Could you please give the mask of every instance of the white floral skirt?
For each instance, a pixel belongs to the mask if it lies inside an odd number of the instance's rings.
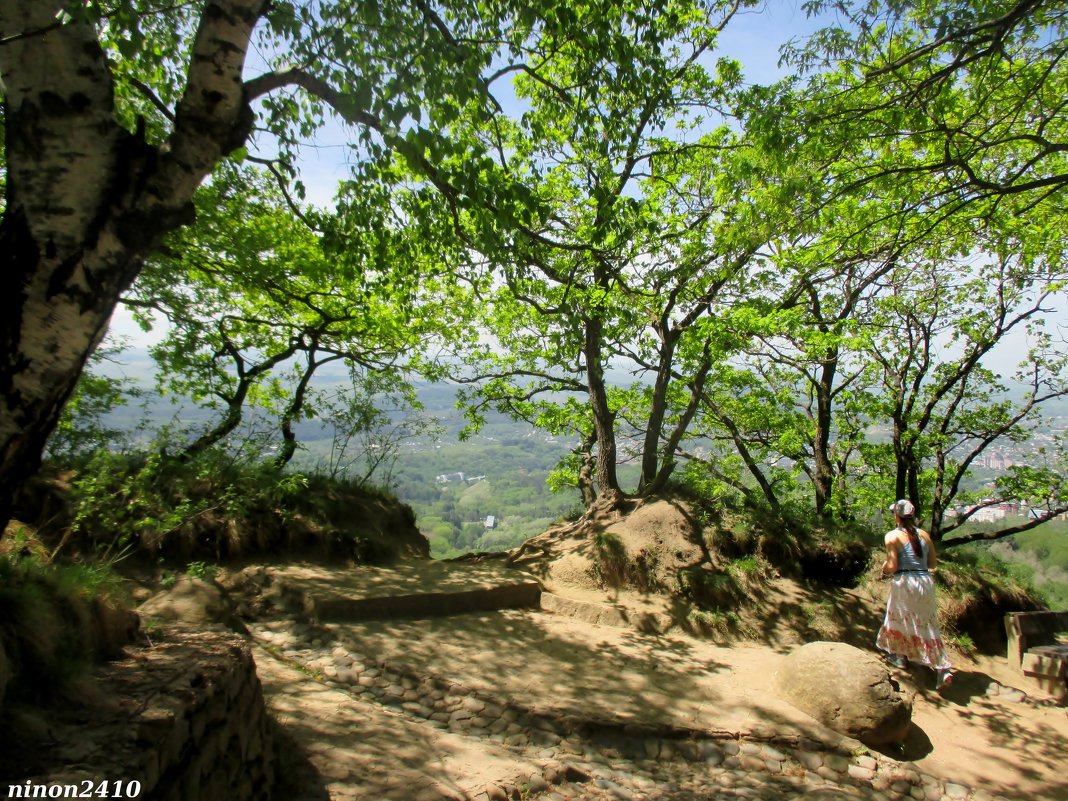
[[[949,669],[951,665],[940,633],[934,579],[929,573],[903,573],[895,576],[892,580],[885,618],[876,640],[877,647],[890,653],[904,656],[911,662],[923,664],[935,669]]]

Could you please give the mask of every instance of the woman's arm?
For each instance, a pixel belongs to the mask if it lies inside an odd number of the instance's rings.
[[[897,539],[894,535],[894,532],[890,532],[885,536],[884,541],[886,552],[886,558],[882,567],[882,574],[885,576],[890,575],[896,572],[898,564],[898,559],[897,555],[898,545]]]

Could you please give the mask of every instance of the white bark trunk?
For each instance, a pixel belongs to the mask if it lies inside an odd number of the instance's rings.
[[[101,337],[119,297],[140,271],[144,259],[167,232],[192,220],[191,195],[222,157],[246,141],[253,120],[240,82],[248,44],[265,0],[212,0],[204,9],[183,99],[177,108],[175,129],[164,148],[151,148],[140,135],[123,130],[115,121],[113,79],[92,27],[80,22],[54,25],[60,2],[41,0],[2,0],[0,8],[0,75],[4,86],[7,182],[6,207],[0,229],[0,533],[9,516],[12,499],[23,480],[37,468],[44,445],[87,359]]]

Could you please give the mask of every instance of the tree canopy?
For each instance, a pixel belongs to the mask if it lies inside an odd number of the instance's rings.
[[[315,397],[311,379],[324,364],[346,364],[358,386],[404,397],[410,376],[460,381],[474,427],[493,408],[580,443],[555,476],[579,488],[586,504],[615,506],[683,479],[720,487],[786,516],[799,509],[831,522],[883,507],[879,497],[912,497],[939,536],[955,529],[946,514],[996,502],[968,496],[961,482],[994,444],[1028,437],[1046,405],[1066,395],[1062,333],[1040,329],[1065,294],[1065,12],[1057,2],[1025,0],[836,3],[835,23],[784,51],[785,77],[772,86],[756,86],[718,48],[746,1],[468,3],[385,0],[367,3],[219,0],[181,3],[21,1],[0,6],[0,75],[3,79],[3,213],[0,240],[0,519],[6,520],[17,485],[33,470],[118,302],[165,316],[172,330],[156,351],[165,385],[218,407],[216,423],[185,445],[189,456],[226,439],[253,402],[277,417],[283,466],[297,449],[296,422],[329,413],[353,423],[359,415]],[[297,168],[299,151],[328,123],[346,132],[351,169],[332,209],[309,208]],[[1052,515],[1066,508],[1057,453],[1049,464],[1017,470],[997,488],[997,499],[1028,497]],[[988,358],[1027,327],[1031,336],[1017,376],[1000,375]],[[631,459],[638,465],[636,486],[624,486],[617,468]]]

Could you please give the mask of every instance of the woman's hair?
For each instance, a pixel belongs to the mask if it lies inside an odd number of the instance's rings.
[[[898,519],[905,530],[907,534],[914,553],[917,558],[922,558],[923,554],[920,540],[914,520],[913,516],[901,517],[899,514]]]

